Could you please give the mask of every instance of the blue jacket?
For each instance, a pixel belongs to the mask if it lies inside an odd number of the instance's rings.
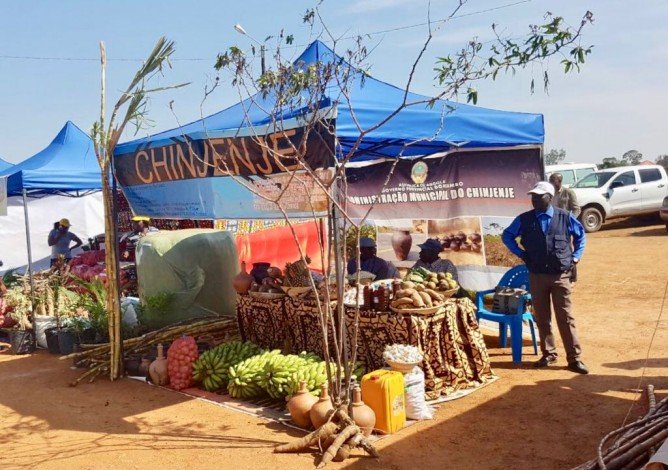
[[[572,215],[558,208],[550,207],[545,213],[532,210],[522,214],[504,231],[502,239],[508,248],[515,254],[524,260],[530,272],[536,273],[555,274],[568,271],[572,266],[574,260],[579,260],[584,250],[585,242],[584,228]],[[519,247],[515,239],[520,236],[520,241],[524,250]]]

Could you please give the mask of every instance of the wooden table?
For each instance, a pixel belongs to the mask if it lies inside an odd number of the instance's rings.
[[[430,315],[418,315],[402,313],[370,311],[361,311],[358,336],[357,359],[365,364],[368,371],[386,367],[382,355],[386,345],[398,343],[417,346],[423,351],[425,359],[421,365],[425,375],[428,398],[434,398],[461,389],[479,385],[493,377],[487,350],[476,320],[475,307],[469,299],[451,299],[437,312]],[[273,300],[258,299],[247,296],[237,296],[237,315],[242,337],[267,349],[281,349],[285,352],[294,353],[307,351],[322,355],[323,337],[319,321],[319,316],[315,301],[287,297]],[[355,310],[346,308],[346,326],[348,338],[352,337],[355,320]]]

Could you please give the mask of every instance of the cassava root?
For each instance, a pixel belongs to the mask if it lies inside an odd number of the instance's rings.
[[[307,451],[317,444],[322,455],[317,468],[322,468],[332,461],[343,461],[348,457],[353,449],[360,448],[373,457],[378,458],[378,452],[363,434],[361,430],[349,416],[345,407],[340,407],[332,415],[329,421],[318,429],[298,440],[290,443],[277,446],[273,451],[277,453],[298,452]]]

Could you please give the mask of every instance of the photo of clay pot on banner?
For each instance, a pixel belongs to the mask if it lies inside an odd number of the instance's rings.
[[[378,256],[391,262],[396,266],[402,268],[410,268],[419,258],[419,253],[420,249],[418,245],[424,242],[427,238],[427,220],[376,220],[377,238],[377,252]]]
[[[443,250],[440,257],[448,259],[453,262],[456,266],[485,266],[485,248],[482,233],[481,222],[479,217],[462,217],[443,220],[428,220],[428,237],[438,240],[442,244]]]
[[[510,225],[513,219],[510,217],[481,217],[482,226],[483,240],[485,248],[485,253],[486,263],[488,266],[513,267],[524,263],[520,259],[511,253],[504,245],[501,237],[504,229]]]

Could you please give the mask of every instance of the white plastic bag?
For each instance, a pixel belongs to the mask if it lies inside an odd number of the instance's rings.
[[[433,409],[426,403],[425,394],[425,381],[424,374],[420,367],[416,366],[412,371],[404,375],[405,398],[406,406],[406,418],[414,420],[426,420],[433,419]]]
[[[138,324],[138,320],[135,308],[139,305],[140,301],[139,298],[133,297],[126,297],[121,301],[122,323],[130,327],[136,326]]]

